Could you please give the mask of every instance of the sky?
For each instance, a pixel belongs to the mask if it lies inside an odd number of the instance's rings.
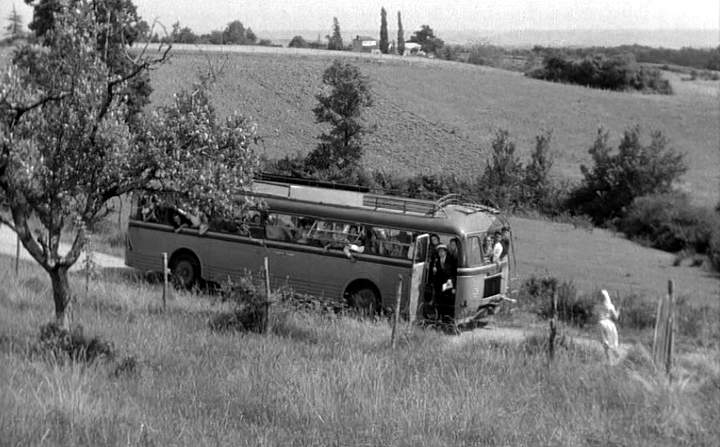
[[[716,0],[429,0],[321,0],[299,1],[272,0],[134,0],[140,15],[150,23],[156,18],[168,28],[177,21],[199,34],[222,28],[231,20],[239,20],[256,31],[313,30],[331,30],[333,17],[337,17],[342,30],[362,30],[379,28],[380,7],[387,9],[389,30],[396,29],[397,11],[402,13],[403,26],[407,33],[420,28],[422,24],[429,24],[436,32],[443,30],[482,30],[491,31],[548,30],[691,29],[718,30],[720,26],[720,1]],[[21,0],[0,0],[0,20],[4,24],[14,4],[27,25],[33,11]]]

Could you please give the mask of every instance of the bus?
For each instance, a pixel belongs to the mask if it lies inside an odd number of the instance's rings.
[[[158,205],[149,207],[147,198],[133,206],[126,239],[126,265],[142,271],[162,271],[162,253],[167,253],[170,271],[187,288],[201,281],[220,283],[229,279],[236,280],[248,271],[258,271],[268,257],[271,288],[288,284],[294,292],[337,301],[370,313],[395,307],[398,281],[403,283],[401,305],[404,316],[412,320],[432,315],[433,295],[431,263],[438,243],[449,247],[457,270],[451,284],[454,295],[450,317],[457,324],[479,318],[488,302],[496,303],[507,295],[509,280],[509,249],[494,259],[492,237],[510,229],[507,221],[498,210],[450,195],[435,201],[414,199],[373,193],[363,188],[339,188],[323,182],[295,182],[288,178],[263,177],[254,181],[249,195],[262,205],[248,212],[247,226],[198,219],[179,209]]]

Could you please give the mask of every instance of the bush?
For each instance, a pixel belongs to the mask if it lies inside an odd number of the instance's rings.
[[[689,250],[698,253],[709,253],[712,238],[720,226],[720,218],[715,213],[708,209],[692,205],[686,194],[668,193],[640,197],[635,199],[624,217],[619,220],[617,228],[632,239],[645,243],[657,249],[675,252],[683,250]]]
[[[637,295],[633,294],[625,297],[622,301],[620,308],[618,309],[620,313],[618,322],[621,327],[626,328],[640,329],[653,328],[655,323],[656,315],[656,304]]]
[[[98,360],[113,360],[115,356],[114,349],[112,344],[97,337],[91,337],[85,336],[82,326],[76,326],[70,330],[59,327],[55,322],[51,322],[40,327],[39,340],[37,346],[37,350],[42,354],[49,355],[54,359],[58,361],[68,360],[89,363]]]
[[[233,308],[231,311],[218,314],[210,320],[209,326],[212,330],[221,332],[228,331],[245,331],[261,333],[267,328],[268,308],[269,304],[263,287],[257,283],[251,272],[246,272],[237,283],[229,279],[221,285],[220,293],[222,302],[230,302]]]
[[[558,318],[562,321],[582,327],[593,322],[594,317],[595,295],[578,295],[575,285],[572,281],[565,281],[561,282],[556,278],[551,276],[537,277],[533,275],[520,286],[520,300],[521,306],[527,304],[531,310],[544,319],[552,318],[554,311],[552,301],[553,294],[557,294],[557,306]]]
[[[616,152],[613,152],[608,143],[608,133],[601,128],[598,132],[594,143],[589,151],[594,163],[591,168],[581,164],[581,171],[584,177],[583,181],[570,195],[565,205],[569,211],[590,216],[596,224],[605,224],[625,215],[627,208],[636,198],[647,195],[669,193],[675,183],[687,170],[683,155],[667,147],[667,140],[660,131],[652,132],[650,144],[642,144],[639,125],[626,130]]]
[[[709,244],[708,253],[710,259],[712,264],[716,270],[720,271],[720,228],[716,227],[711,236]]]

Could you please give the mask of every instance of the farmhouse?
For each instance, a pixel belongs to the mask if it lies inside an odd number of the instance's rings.
[[[357,35],[355,39],[353,39],[352,44],[352,51],[359,52],[371,52],[379,49],[379,45],[378,40],[372,37],[366,36],[361,36]]]

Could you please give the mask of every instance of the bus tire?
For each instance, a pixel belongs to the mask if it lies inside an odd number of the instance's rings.
[[[181,252],[173,255],[169,267],[174,280],[178,287],[190,290],[191,288],[199,283],[201,270],[199,261],[195,255],[190,252]]]
[[[379,292],[375,286],[369,282],[360,282],[350,286],[346,294],[346,301],[349,307],[362,316],[374,316],[380,313],[381,309],[381,301]]]

